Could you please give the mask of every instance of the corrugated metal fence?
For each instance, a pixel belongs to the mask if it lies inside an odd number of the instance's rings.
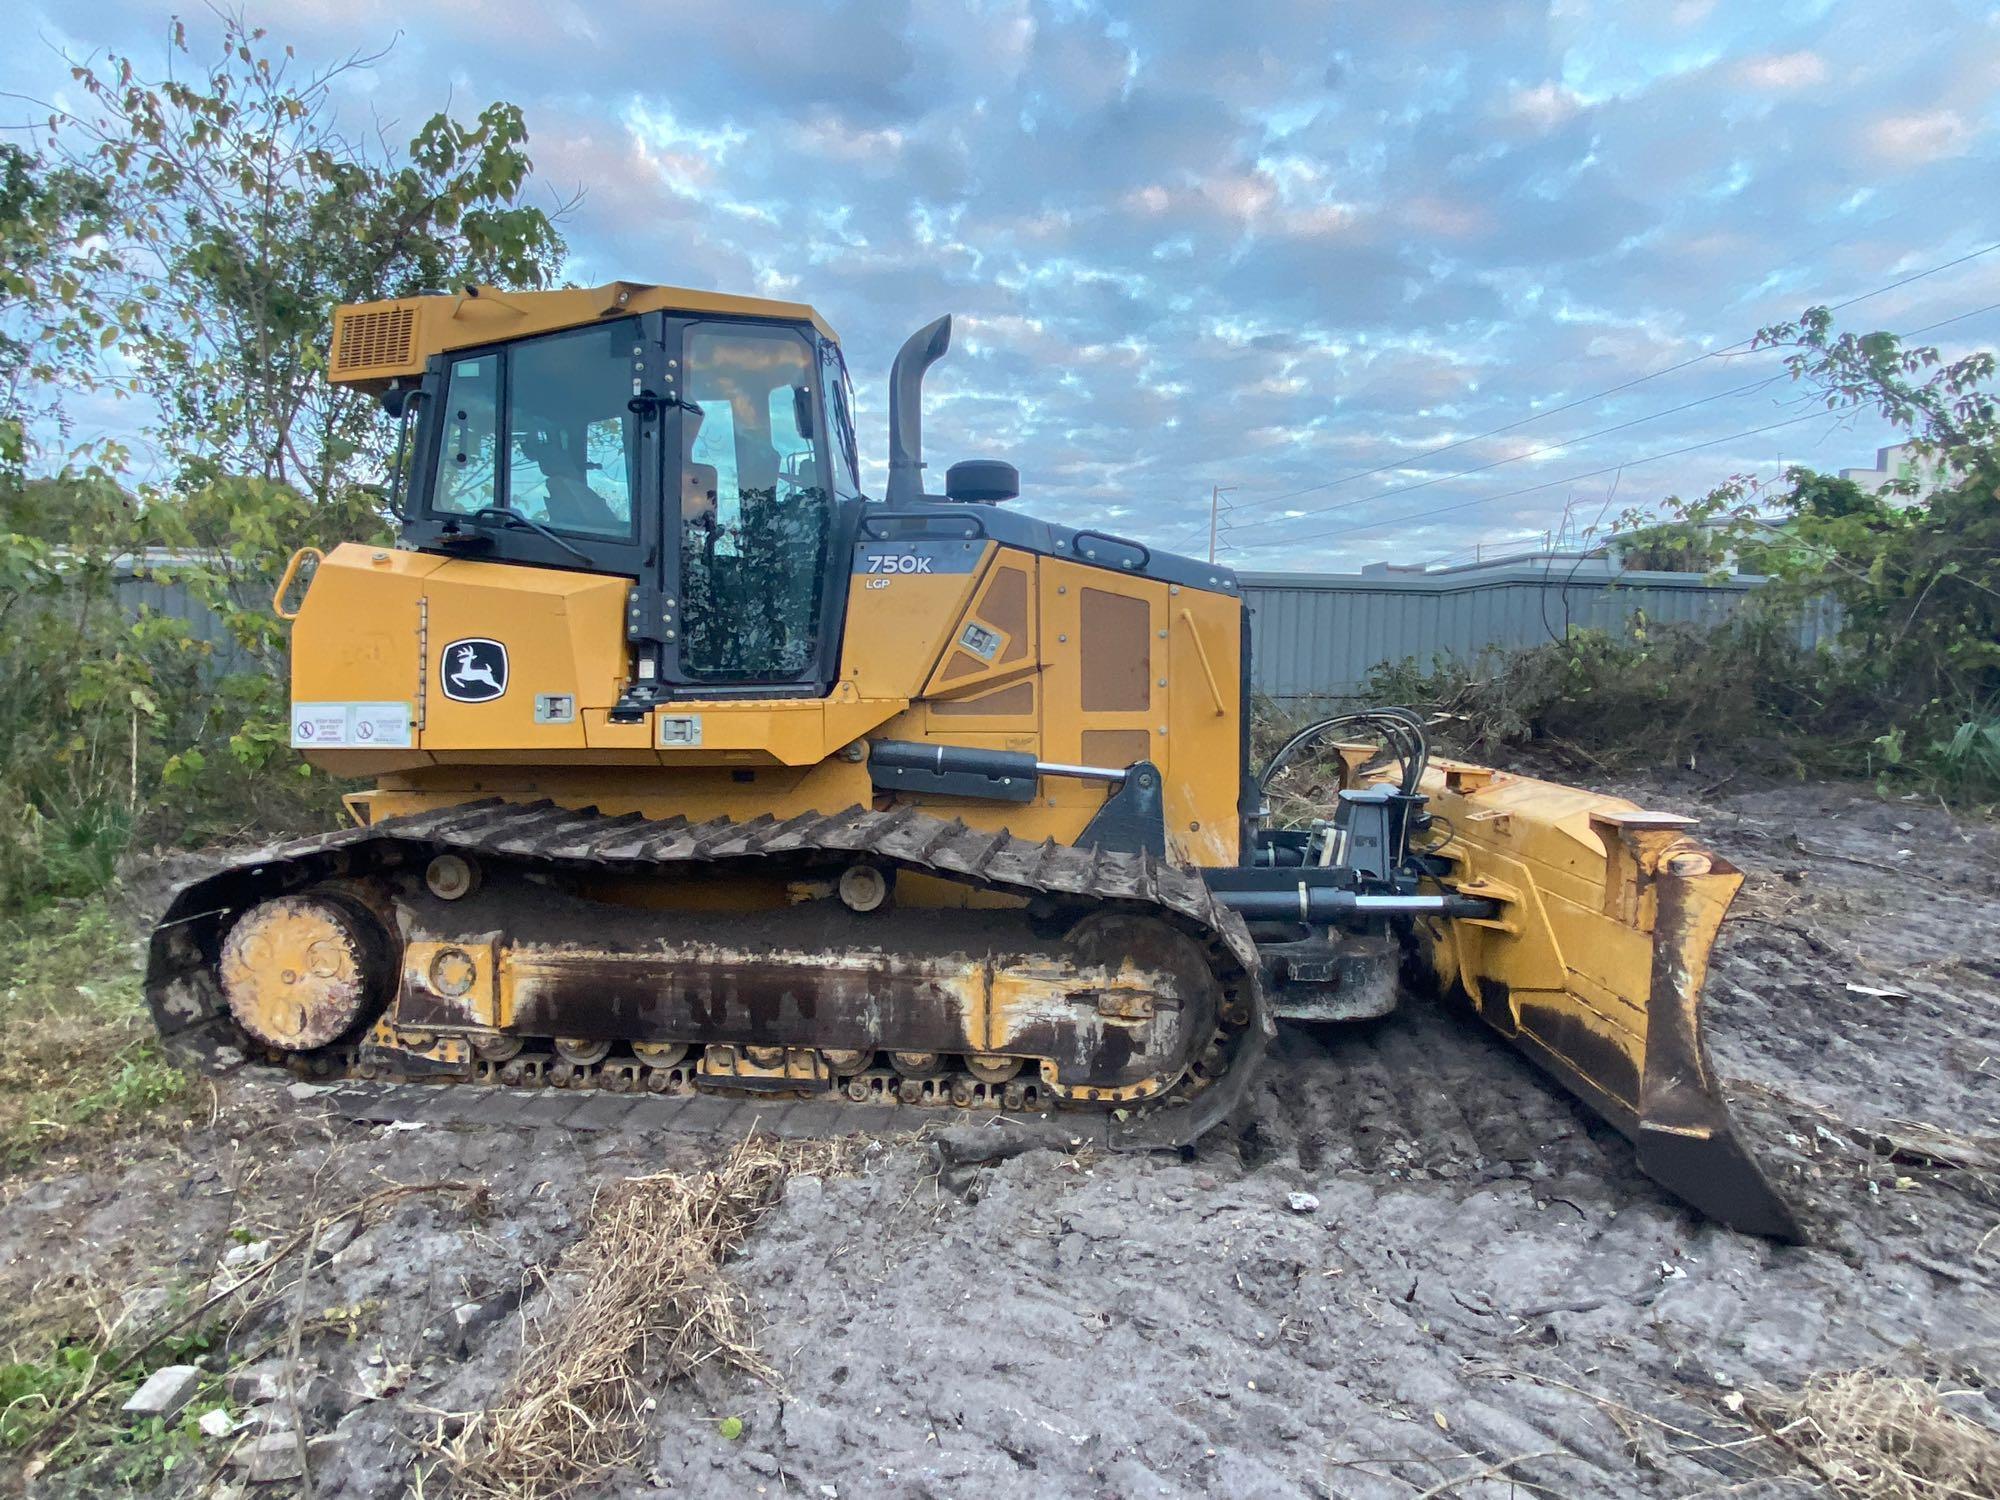
[[[1566,625],[1623,633],[1641,613],[1648,624],[1685,623],[1710,627],[1729,618],[1765,580],[1746,574],[1714,582],[1699,574],[1617,571],[1601,560],[1558,558],[1421,573],[1342,574],[1244,573],[1239,576],[1252,615],[1254,687],[1273,698],[1337,697],[1361,692],[1375,667],[1414,658],[1427,665],[1440,655],[1471,663],[1488,647],[1519,648],[1563,638]],[[1804,646],[1832,637],[1835,623],[1830,605],[1808,611],[1799,626]]]
[[[211,645],[210,668],[217,676],[250,668],[253,660],[230,633],[222,620],[173,575],[176,568],[201,564],[204,560],[201,555],[153,548],[144,554],[119,558],[112,569],[117,600],[127,612],[135,614],[142,608],[186,622],[191,637]]]

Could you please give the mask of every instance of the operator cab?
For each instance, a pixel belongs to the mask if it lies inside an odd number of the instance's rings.
[[[414,419],[402,532],[405,545],[428,552],[629,576],[636,582],[627,630],[638,659],[631,709],[673,697],[817,695],[828,691],[837,672],[845,568],[833,565],[851,548],[861,502],[849,380],[838,344],[815,316],[772,318],[688,312],[667,308],[509,338],[501,318],[492,341],[432,356],[418,382],[397,381],[384,404]],[[488,293],[485,303],[530,302]]]

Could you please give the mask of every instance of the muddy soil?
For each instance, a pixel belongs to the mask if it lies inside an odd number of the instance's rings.
[[[1630,1148],[1491,1035],[1418,1002],[1365,1027],[1285,1032],[1243,1117],[1183,1158],[1034,1152],[942,1173],[924,1142],[885,1143],[852,1176],[797,1179],[734,1263],[780,1386],[712,1366],[660,1392],[646,1461],[602,1485],[601,1494],[960,1496],[1807,1495],[1814,1484],[1741,1421],[1738,1391],[1877,1362],[1962,1376],[2000,1369],[2000,1176],[2000,829],[1849,786],[1722,790],[1657,783],[1622,791],[1704,817],[1704,836],[1749,875],[1708,985],[1709,1040],[1756,1148],[1814,1224],[1813,1245],[1780,1248],[1703,1223],[1636,1172]],[[241,1227],[280,1236],[387,1183],[469,1182],[489,1189],[476,1208],[420,1194],[315,1269],[304,1289],[304,1360],[329,1377],[304,1408],[319,1496],[405,1494],[448,1417],[484,1405],[510,1374],[546,1268],[578,1234],[597,1182],[712,1156],[712,1143],[538,1130],[345,1126],[277,1085],[222,1085],[214,1123],[188,1137],[9,1185],[0,1223],[0,1299],[202,1283]],[[222,1444],[169,1492],[229,1479]],[[287,1330],[297,1296],[261,1314],[265,1340]]]

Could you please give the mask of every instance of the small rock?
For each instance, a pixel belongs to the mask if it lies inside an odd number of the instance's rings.
[[[1320,1209],[1320,1199],[1310,1192],[1294,1191],[1287,1195],[1287,1207],[1291,1212],[1299,1214],[1314,1214]]]
[[[224,1378],[224,1388],[231,1400],[242,1406],[262,1404],[276,1400],[281,1390],[281,1367],[278,1361],[270,1360],[232,1370]]]
[[[516,1299],[503,1295],[494,1295],[475,1302],[461,1303],[452,1310],[455,1349],[461,1354],[469,1353],[472,1339],[480,1333],[503,1320],[516,1304]]]
[[[294,1433],[276,1433],[252,1439],[236,1450],[232,1460],[242,1466],[252,1484],[264,1484],[301,1478],[304,1472],[298,1435]],[[305,1456],[315,1467],[329,1460],[340,1446],[340,1440],[331,1436],[321,1436],[305,1443]]]
[[[337,1256],[354,1242],[360,1231],[360,1214],[349,1214],[321,1228],[317,1241],[316,1251],[321,1260],[329,1260]]]
[[[272,1243],[268,1240],[259,1240],[233,1246],[223,1254],[221,1265],[226,1268],[234,1269],[257,1265],[269,1258]]]
[[[193,1365],[173,1365],[160,1368],[152,1373],[123,1405],[122,1411],[130,1416],[169,1419],[181,1412],[192,1397],[202,1375],[201,1369]]]
[[[774,1455],[764,1450],[753,1449],[745,1452],[742,1456],[743,1463],[756,1473],[774,1477],[779,1471],[779,1463]]]
[[[336,1269],[348,1269],[371,1264],[377,1257],[377,1247],[374,1233],[360,1234],[358,1220],[349,1220],[355,1227],[356,1231],[341,1248],[330,1253],[330,1262]]]
[[[300,1478],[303,1473],[301,1446],[297,1435],[290,1433],[273,1433],[253,1439],[238,1449],[235,1456],[237,1462],[245,1468],[251,1482],[260,1484]]]
[[[287,1086],[287,1093],[294,1101],[303,1102],[330,1091],[335,1085],[317,1084],[296,1080]]]
[[[230,1435],[238,1425],[235,1420],[225,1408],[217,1407],[203,1414],[198,1420],[198,1427],[207,1437],[219,1439]]]

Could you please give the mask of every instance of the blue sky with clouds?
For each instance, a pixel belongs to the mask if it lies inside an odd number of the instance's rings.
[[[861,390],[863,442],[880,476],[882,376],[901,337],[942,310],[958,317],[954,354],[934,372],[926,435],[934,474],[956,456],[1006,456],[1022,468],[1026,509],[1192,551],[1205,549],[1210,485],[1232,485],[1223,558],[1242,568],[1346,568],[1377,558],[1411,562],[1606,514],[1737,472],[1866,464],[1885,430],[1803,415],[1772,356],[1730,350],[1762,323],[1868,292],[2000,242],[2000,7],[1961,0],[1214,0],[1108,4],[1031,0],[733,0],[727,4],[560,0],[295,0],[248,10],[311,59],[397,42],[343,97],[344,118],[410,130],[447,98],[468,111],[497,96],[525,106],[542,193],[585,196],[567,224],[575,281],[652,280],[808,299],[841,331]],[[48,99],[66,95],[60,49],[158,56],[170,8],[117,0],[17,10],[0,87]],[[1861,301],[1842,315],[1857,326],[1920,329],[1950,354],[2000,339],[2000,249]]]

